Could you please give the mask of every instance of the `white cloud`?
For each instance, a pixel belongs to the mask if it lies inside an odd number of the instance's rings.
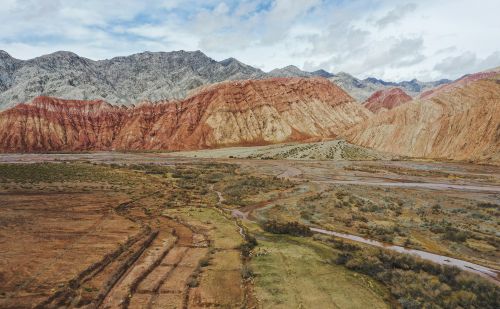
[[[408,3],[400,5],[399,5],[394,8],[381,18],[375,22],[376,26],[380,27],[378,28],[383,28],[392,23],[396,23],[397,21],[401,19],[407,14],[412,12],[416,10],[417,5],[414,3]]]
[[[155,51],[190,50],[200,49],[217,60],[234,57],[246,63],[267,70],[292,64],[310,70],[322,68],[335,72],[346,71],[361,77],[374,76],[390,80],[454,78],[464,74],[500,65],[500,40],[495,39],[500,31],[500,19],[496,17],[500,9],[498,0],[482,0],[480,4],[468,0],[442,1],[422,0],[418,1],[374,0],[342,1],[308,0],[224,0],[156,0],[144,1],[126,0],[88,1],[66,0],[3,0],[0,9],[0,48],[19,58],[30,58],[58,50],[70,50],[88,58],[99,59],[149,50]]]
[[[464,70],[467,72],[475,72],[490,69],[496,67],[500,65],[500,51],[495,52],[491,54],[484,58],[478,58],[475,53],[469,51],[462,54],[455,56],[448,57],[444,59],[435,65],[434,69],[444,74],[455,75],[463,74]]]

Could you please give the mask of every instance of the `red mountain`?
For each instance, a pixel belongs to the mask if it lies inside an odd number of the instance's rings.
[[[118,149],[141,150],[157,149],[172,150],[198,149],[229,145],[266,144],[287,141],[296,141],[335,136],[356,123],[368,118],[370,112],[357,104],[349,95],[326,79],[278,78],[274,79],[226,82],[206,87],[182,101],[143,103],[130,107],[117,107],[103,101],[64,100],[48,97],[38,97],[30,103],[19,105],[0,113],[0,152],[72,151],[93,150],[113,150]]]
[[[366,108],[375,113],[378,113],[385,110],[389,110],[395,107],[410,101],[413,99],[400,88],[391,88],[387,89],[380,90],[372,94],[363,104]]]
[[[471,83],[482,79],[493,78],[499,74],[500,74],[500,67],[498,67],[493,69],[486,71],[466,75],[451,83],[440,86],[422,93],[419,98],[423,99],[427,99],[431,98],[435,95],[442,92],[452,91],[456,88],[465,86]]]
[[[492,74],[473,74],[472,78],[459,80],[438,90],[422,99],[417,99],[384,113],[380,113],[348,130],[345,134],[347,141],[365,147],[401,155],[415,157],[461,160],[500,164],[500,72]]]

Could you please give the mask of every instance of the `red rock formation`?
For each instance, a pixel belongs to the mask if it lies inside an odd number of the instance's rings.
[[[342,90],[325,79],[275,78],[277,79],[227,82],[206,87],[183,101],[144,103],[129,108],[114,106],[103,101],[87,101],[63,100],[47,97],[39,97],[27,104],[22,104],[0,113],[0,152],[67,151],[131,149],[136,150],[158,149],[171,150],[198,149],[229,145],[265,144],[286,141],[298,141],[312,138],[333,137],[369,116],[370,112],[355,103],[353,99]]]
[[[452,83],[446,84],[424,92],[418,97],[422,99],[427,99],[431,98],[435,95],[442,92],[452,91],[456,88],[465,86],[472,82],[483,79],[492,78],[499,74],[500,74],[500,66],[491,70],[472,74],[468,74],[457,80]]]
[[[500,164],[500,73],[493,76],[489,73],[486,78],[465,81],[461,80],[443,90],[438,91],[425,99],[414,100],[398,108],[377,115],[348,130],[345,134],[347,140],[352,143],[382,151],[414,157],[449,159]]]
[[[363,104],[366,108],[375,113],[378,113],[385,110],[389,110],[404,103],[411,101],[413,99],[409,95],[399,88],[391,88],[389,89],[383,89],[376,92],[369,97]]]

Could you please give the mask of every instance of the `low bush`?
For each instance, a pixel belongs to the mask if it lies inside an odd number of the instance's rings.
[[[500,208],[500,206],[496,204],[487,202],[480,202],[482,203],[478,203],[478,207],[483,208]]]
[[[311,236],[312,234],[311,230],[307,226],[300,223],[296,221],[290,222],[279,222],[275,220],[270,220],[262,224],[262,228],[266,231],[276,234],[287,234],[295,236]]]
[[[449,240],[455,242],[464,242],[466,241],[468,237],[468,233],[464,231],[462,231],[455,229],[449,229],[444,233],[443,237],[444,239]]]
[[[207,257],[202,258],[199,262],[199,266],[202,267],[206,267],[210,265],[210,259]]]
[[[254,275],[253,269],[249,266],[248,265],[244,265],[241,270],[241,275],[243,279],[248,279],[253,277]]]
[[[278,189],[285,189],[293,187],[293,183],[287,180],[283,180],[275,177],[260,177],[248,176],[242,178],[231,181],[230,185],[224,188],[224,195],[228,201],[225,202],[237,205],[244,206],[246,205],[246,202],[244,201],[245,197],[254,195],[258,194],[262,192],[267,192]]]
[[[443,266],[405,254],[394,253],[384,250],[379,250],[375,252],[371,250],[360,250],[355,252],[342,250],[333,261],[350,269],[370,276],[384,283],[403,308],[482,308],[486,309],[500,308],[500,287],[478,276],[464,272],[455,267]]]
[[[240,249],[244,257],[249,257],[252,249],[256,247],[258,243],[256,239],[256,238],[251,235],[246,235],[245,239],[246,241],[242,244],[240,245]]]

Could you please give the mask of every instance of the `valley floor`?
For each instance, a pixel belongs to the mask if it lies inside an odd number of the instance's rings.
[[[0,157],[0,308],[50,307],[155,308],[241,307],[254,308],[381,308],[435,303],[444,306],[495,308],[500,302],[499,278],[488,278],[431,264],[416,258],[406,258],[403,266],[399,255],[362,244],[324,235],[299,235],[292,228],[279,233],[268,231],[264,222],[296,222],[296,226],[314,227],[349,234],[468,261],[500,271],[499,237],[500,167],[456,163],[413,161],[357,161],[312,160],[304,157],[299,160],[278,160],[283,152],[281,147],[277,157],[260,156],[225,154],[216,158],[200,158],[205,153],[153,153],[6,154]],[[335,154],[346,153],[344,144]],[[298,152],[286,148],[290,156]]]

